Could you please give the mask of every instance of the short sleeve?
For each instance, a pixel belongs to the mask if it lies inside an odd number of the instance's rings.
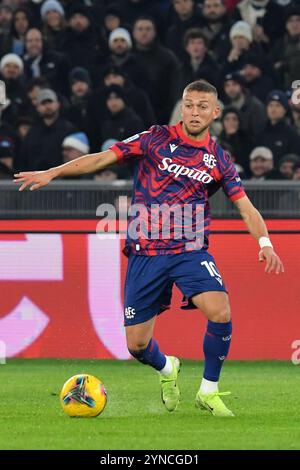
[[[149,142],[155,126],[153,126],[148,130],[134,135],[120,142],[117,142],[110,147],[110,151],[111,150],[116,153],[117,157],[118,157],[118,161],[126,161],[130,158],[143,157],[147,153]]]
[[[220,168],[222,177],[221,182],[223,189],[226,195],[232,202],[245,196],[245,192],[243,184],[239,176],[231,159],[227,153],[223,151],[222,158],[220,164]]]

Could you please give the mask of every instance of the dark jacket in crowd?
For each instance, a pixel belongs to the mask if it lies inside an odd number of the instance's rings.
[[[248,173],[249,169],[249,156],[252,144],[247,133],[240,129],[234,134],[228,135],[223,129],[218,139],[221,146],[227,144],[232,150],[232,154],[235,159],[235,163],[240,164],[243,168],[246,174]]]
[[[279,87],[285,89],[289,89],[293,81],[299,80],[300,74],[300,36],[292,37],[288,34],[283,38],[279,39],[271,51],[271,55],[274,65],[277,64],[279,65],[275,69],[277,73],[277,77],[279,82]]]
[[[62,142],[66,136],[76,131],[73,125],[68,121],[61,117],[57,117],[59,118],[50,126],[45,125],[44,121],[41,120],[38,124],[33,125],[22,144],[20,157],[17,169],[21,171],[31,170],[36,171],[48,169],[48,168],[62,164],[63,160],[62,153]]]
[[[139,117],[131,108],[125,107],[123,110],[116,114],[112,114],[103,122],[101,130],[102,143],[108,139],[115,139],[119,141],[123,140],[131,136],[144,130],[144,126],[142,121]]]
[[[202,62],[195,71],[189,59],[187,57],[180,67],[178,75],[178,87],[176,99],[178,99],[182,96],[182,92],[186,85],[196,80],[202,79],[206,80],[214,85],[214,86],[219,87],[220,77],[220,68],[215,60],[207,53],[206,53]]]
[[[168,48],[173,51],[176,56],[180,59],[183,59],[185,55],[185,51],[183,41],[184,36],[187,30],[191,28],[196,28],[200,26],[202,22],[201,14],[198,8],[196,6],[192,17],[187,20],[183,21],[176,15],[173,25],[168,28],[165,40]]]
[[[273,153],[275,167],[279,163],[280,158],[287,154],[291,153],[296,154],[300,156],[300,137],[295,131],[285,120],[282,120],[274,125],[272,125],[269,121],[265,126],[262,131],[259,135],[257,139],[257,145],[261,145],[270,148]]]
[[[24,73],[27,79],[28,80],[36,76],[40,76],[36,73],[38,68],[40,71],[40,75],[44,76],[51,88],[65,95],[68,95],[69,86],[69,82],[68,78],[70,69],[70,63],[68,58],[63,54],[55,51],[51,51],[45,46],[41,56],[40,60],[33,59],[25,54],[23,59],[24,63]]]
[[[143,66],[147,73],[150,84],[150,91],[148,95],[153,106],[155,114],[159,123],[163,124],[167,123],[174,105],[174,91],[176,88],[178,77],[179,63],[175,55],[166,48],[160,45],[156,40],[148,50],[136,50],[135,52],[137,59]]]

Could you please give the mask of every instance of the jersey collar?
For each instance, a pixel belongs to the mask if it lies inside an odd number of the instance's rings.
[[[204,139],[200,141],[189,138],[184,132],[182,128],[182,121],[179,121],[175,127],[177,133],[184,142],[189,144],[195,147],[204,147],[208,146],[210,140],[210,136],[209,131],[207,134]]]

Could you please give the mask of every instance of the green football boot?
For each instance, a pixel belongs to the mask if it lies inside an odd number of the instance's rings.
[[[196,407],[207,410],[213,415],[219,417],[233,417],[234,415],[232,411],[228,409],[222,400],[220,396],[225,396],[230,394],[232,392],[213,392],[208,394],[204,394],[199,391],[196,396],[196,404],[195,402]]]
[[[180,362],[178,358],[172,356],[168,356],[173,365],[173,369],[172,373],[168,375],[164,375],[159,373],[159,377],[161,386],[161,397],[162,401],[166,408],[170,412],[175,411],[177,407],[180,400],[180,391],[178,387],[177,378],[178,380],[178,374],[180,370]]]

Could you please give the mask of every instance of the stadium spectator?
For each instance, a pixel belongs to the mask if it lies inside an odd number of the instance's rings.
[[[226,59],[224,66],[224,73],[227,73],[236,71],[240,71],[243,67],[249,54],[259,56],[262,60],[266,60],[266,57],[262,48],[258,43],[253,42],[253,35],[249,24],[243,21],[239,21],[234,23],[230,30],[230,36],[231,48]]]
[[[224,103],[233,107],[239,111],[241,124],[240,126],[243,131],[246,132],[250,140],[254,141],[255,137],[260,133],[262,128],[266,122],[266,118],[265,109],[262,103],[255,97],[250,94],[250,92],[245,89],[245,81],[241,75],[236,72],[232,74],[227,74],[224,78],[224,93],[225,91]]]
[[[109,65],[103,69],[103,78],[99,85],[99,87],[91,93],[88,101],[86,119],[86,128],[91,145],[92,151],[99,151],[99,129],[101,129],[102,122],[108,115],[108,110],[106,106],[105,95],[105,91],[108,86],[117,85],[123,89],[126,102],[142,119],[144,123],[144,127],[147,128],[156,122],[152,106],[145,92],[135,86],[125,73],[118,67],[111,65]]]
[[[56,93],[50,89],[42,89],[37,98],[37,110],[40,117],[40,121],[33,125],[22,144],[19,165],[21,171],[28,169],[37,170],[42,170],[46,165],[51,166],[62,163],[63,159],[62,152],[62,143],[65,137],[76,130],[71,123],[60,116],[60,105]]]
[[[268,174],[273,170],[273,155],[270,149],[264,146],[260,146],[253,149],[249,157],[250,163],[249,161],[250,171],[250,180],[257,180],[261,181],[266,179]]]
[[[20,140],[20,141],[24,140],[32,126],[34,122],[34,120],[29,116],[20,116],[17,120],[16,124],[16,128],[17,134]]]
[[[268,94],[274,87],[274,80],[270,77],[274,74],[270,73],[270,68],[273,72],[272,68],[258,56],[253,55],[249,55],[245,60],[241,73],[245,80],[247,88],[254,97],[258,98],[261,102],[265,102],[266,98]]]
[[[123,28],[116,28],[109,36],[109,46],[110,54],[106,65],[114,65],[120,67],[125,74],[129,76],[133,83],[148,93],[150,89],[150,86],[145,67],[140,63],[135,53],[132,52],[132,41],[129,31]]]
[[[117,164],[110,166],[110,167],[96,173],[95,172],[94,180],[104,182],[109,182],[117,180],[117,179],[126,180],[132,179],[132,172],[130,164],[125,164],[127,163],[121,165]],[[117,142],[115,139],[109,139],[104,141],[101,147],[101,151],[109,150],[111,146]],[[120,200],[118,196],[114,202],[115,207],[118,211]],[[125,207],[128,211],[129,206]]]
[[[289,107],[286,92],[279,90],[273,90],[268,96],[266,101],[267,107],[267,114],[268,120],[258,137],[257,141],[259,145],[263,145],[269,147],[272,151],[274,158],[274,163],[277,167],[280,158],[289,153],[294,153],[300,156],[300,138],[292,127],[287,122],[285,118]]]
[[[26,50],[23,58],[25,75],[27,79],[38,77],[44,77],[49,83],[54,90],[66,94],[68,91],[68,76],[70,67],[68,58],[63,54],[49,49],[43,41],[41,31],[35,27],[27,31],[25,42]]]
[[[164,19],[159,6],[156,4],[162,2],[158,2],[146,0],[122,0],[121,2],[118,0],[121,10],[124,25],[128,25],[131,30],[135,22],[140,16],[146,15],[151,17],[155,20],[156,28],[158,32],[159,37],[163,37],[165,33],[166,27]]]
[[[19,140],[14,128],[7,123],[2,120],[2,110],[0,105],[0,179],[12,178],[13,170],[16,166],[16,160],[18,155],[19,147]]]
[[[9,5],[2,3],[0,6],[0,57],[5,54],[11,51],[11,44],[12,40],[11,35],[11,27],[13,19],[13,13],[12,9]]]
[[[219,63],[225,63],[226,55],[230,49],[229,32],[232,22],[228,15],[224,0],[204,0],[203,4],[202,13],[201,30],[208,40],[209,44],[209,49],[212,53],[215,59],[219,61]]]
[[[69,121],[73,123],[75,127],[81,130],[85,130],[85,125],[87,113],[88,100],[92,92],[91,89],[91,79],[88,70],[80,67],[76,67],[71,70],[69,77],[70,87],[71,92],[70,97],[70,103],[64,111],[64,115]]]
[[[68,26],[64,34],[61,50],[67,55],[71,63],[71,67],[85,67],[91,74],[93,76],[97,68],[102,62],[107,52],[106,47],[105,39],[96,29],[93,23],[90,8],[80,4],[75,4],[70,11],[67,17],[68,21]]]
[[[174,92],[178,76],[179,63],[175,55],[165,47],[161,45],[158,38],[154,21],[149,17],[144,16],[137,19],[134,24],[133,31],[133,35],[135,43],[135,53],[138,61],[145,68],[150,84],[150,90],[149,97],[154,108],[158,121],[165,124],[168,120],[174,103]]]
[[[109,4],[106,8],[103,19],[104,21],[105,34],[107,39],[108,40],[110,33],[114,30],[122,26],[123,26],[122,21],[122,15],[120,6],[116,3],[112,3],[114,4]]]
[[[125,101],[124,90],[120,87],[116,85],[112,85],[107,88],[105,93],[106,101],[106,105],[109,113],[107,118],[103,122],[101,129],[101,142],[102,142],[108,139],[115,139],[119,141],[126,139],[132,135],[140,132],[145,128],[142,120],[132,109],[127,106]]]
[[[175,17],[174,24],[168,28],[166,36],[166,43],[167,47],[171,50],[177,55],[179,59],[183,59],[185,56],[185,52],[183,44],[183,39],[185,34],[188,29],[198,27],[202,24],[201,15],[199,7],[194,0],[172,0],[172,4],[175,11]]]
[[[8,52],[14,53],[20,56],[23,56],[25,49],[25,37],[28,30],[33,26],[33,22],[30,13],[25,7],[21,7],[14,11],[13,20],[11,28],[11,41]]]
[[[289,89],[293,81],[300,79],[300,56],[299,52],[300,48],[300,6],[292,7],[286,11],[286,34],[281,39],[280,36],[274,47],[271,51],[271,56],[273,60],[275,69],[277,72],[280,85],[286,90]]]
[[[11,53],[3,56],[0,62],[0,70],[1,78],[5,83],[6,87],[6,91],[7,97],[11,104],[14,110],[10,117],[6,114],[5,119],[13,125],[15,124],[17,116],[25,113],[28,106],[28,101],[26,96],[26,92],[23,80],[23,61],[18,55]]]
[[[56,0],[46,0],[41,7],[41,16],[43,23],[42,31],[44,40],[48,43],[49,48],[54,49],[59,51],[63,43],[64,35],[66,28],[65,13],[63,8],[61,4]]]
[[[186,57],[181,64],[178,75],[177,84],[176,99],[178,99],[184,88],[190,83],[199,79],[204,79],[211,83],[215,86],[219,86],[220,72],[220,68],[218,65],[208,52],[207,46],[208,46],[207,40],[200,28],[194,28],[186,31],[183,41],[184,41],[184,46],[186,53]]]
[[[82,132],[79,132],[68,135],[62,142],[62,147],[63,163],[67,163],[73,160],[89,153],[90,148],[88,138],[86,134]],[[77,176],[72,176],[72,179],[78,180],[85,179],[92,179],[92,175],[79,175]],[[63,179],[71,179],[66,177]]]
[[[242,0],[237,5],[233,15],[236,20],[242,20],[248,23],[252,29],[255,41],[266,45],[271,44],[279,37],[282,36],[284,29],[284,23],[283,19],[284,13],[284,9],[273,0]]]
[[[295,154],[287,154],[282,157],[279,162],[278,166],[279,174],[279,178],[282,179],[292,180],[294,178],[294,174],[296,166],[300,164],[300,156]]]
[[[292,126],[300,137],[300,88],[296,88],[292,94],[290,102],[289,101],[291,120]]]
[[[222,121],[223,129],[219,137],[220,144],[221,146],[228,145],[231,147],[232,151],[230,152],[234,158],[234,162],[242,167],[245,174],[249,174],[249,156],[250,150],[252,145],[247,132],[246,132],[240,128],[240,113],[236,108],[232,107],[225,107],[222,114]]]

